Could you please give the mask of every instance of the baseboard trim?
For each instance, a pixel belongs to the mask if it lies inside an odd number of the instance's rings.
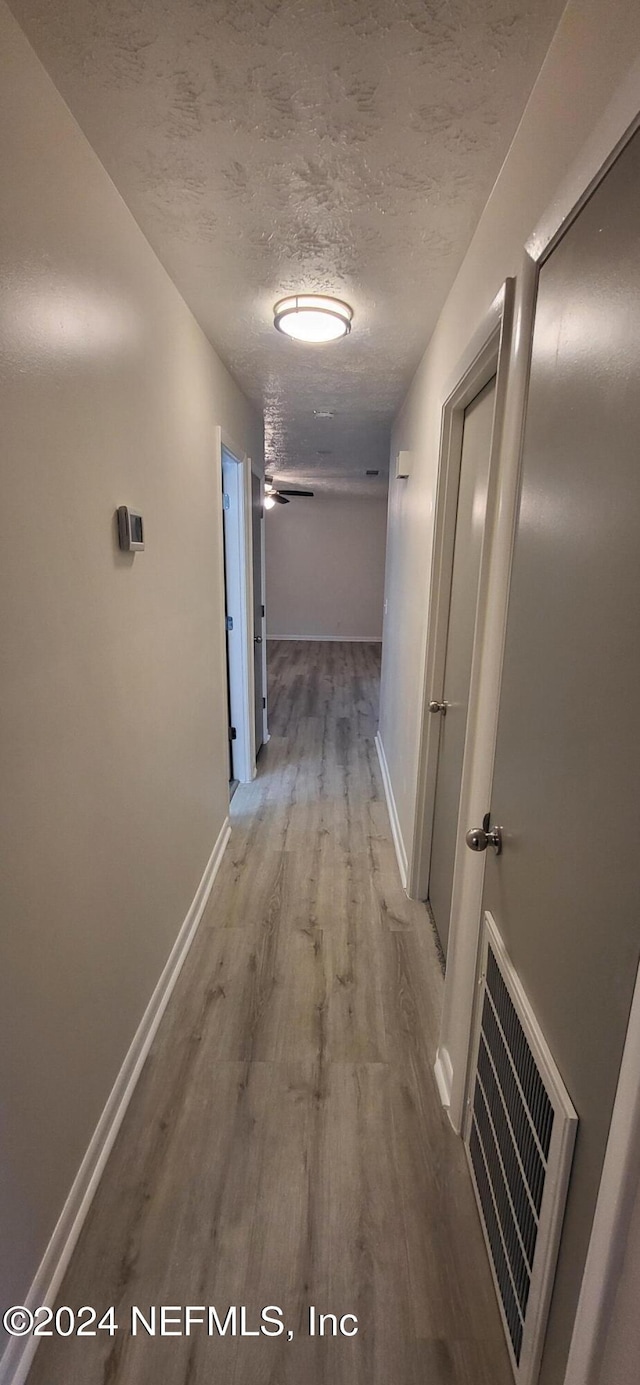
[[[448,1111],[451,1104],[451,1097],[453,1073],[450,1057],[446,1049],[438,1048],[434,1070],[438,1091],[442,1106]]]
[[[354,635],[344,635],[340,634],[328,635],[307,634],[303,635],[271,635],[266,636],[268,641],[291,642],[342,642],[351,643],[358,642],[382,644],[382,636]]]
[[[375,743],[381,770],[392,834],[402,886],[406,890],[408,874],[407,854],[404,844],[388,766],[383,744],[379,732],[375,735]]]
[[[193,900],[118,1075],[24,1303],[32,1312],[41,1305],[52,1307],[145,1061],[174,987],[193,941],[230,836],[230,822],[226,817]],[[30,1337],[10,1339],[0,1361],[0,1385],[24,1385],[40,1340]]]

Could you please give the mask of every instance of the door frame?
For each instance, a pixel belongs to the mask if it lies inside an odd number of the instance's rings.
[[[261,511],[261,599],[263,611],[261,627],[262,637],[262,677],[264,704],[263,709],[263,747],[270,741],[270,734],[268,728],[268,709],[267,652],[267,627],[266,612],[267,608],[266,585],[266,532],[264,498],[264,474],[254,467],[253,471],[260,481]]]
[[[482,820],[490,801],[512,560],[537,279],[533,261],[527,256],[515,283],[511,280],[512,306],[509,331],[501,358],[500,396],[496,385],[496,410],[480,582],[458,823],[465,828]],[[468,852],[460,833],[454,866],[448,954],[442,1016],[435,1071],[441,1101],[457,1134],[461,1133],[464,1121],[478,956],[480,942],[485,855]]]
[[[635,63],[525,245],[515,290],[514,320],[508,370],[508,387],[498,467],[498,482],[485,593],[484,640],[468,723],[468,741],[475,742],[467,786],[468,824],[480,819],[490,804],[511,569],[515,532],[538,275],[541,267],[633,135],[640,129],[640,63]],[[640,1177],[640,975],[639,971],[621,1065],[608,1142],[563,1385],[600,1385],[600,1371],[613,1301],[621,1273],[631,1213]],[[465,1110],[481,919],[483,860],[466,851],[456,866],[450,947],[439,1045],[435,1068],[440,1095],[455,1131],[461,1132]]]
[[[255,762],[258,766],[258,754],[269,738],[267,731],[267,718],[266,601],[265,593],[266,581],[265,548],[265,478],[257,467],[250,467],[249,472],[249,537],[251,537],[251,595],[254,599],[254,534],[251,529],[254,524],[254,493],[252,487],[255,478],[259,485],[260,527],[259,534],[260,560],[260,606],[262,613],[258,621],[260,636],[260,665],[262,665],[262,739],[258,749],[256,745],[255,724],[255,703],[254,707],[254,736]],[[255,661],[251,666],[255,684]],[[256,623],[252,627],[252,638],[254,638]],[[255,610],[252,604],[252,614],[255,620]],[[251,659],[255,659],[254,651]]]
[[[494,503],[500,439],[506,392],[506,364],[512,332],[514,292],[514,281],[508,278],[473,335],[455,371],[442,408],[441,429],[435,512],[419,753],[416,818],[407,890],[411,897],[425,899],[428,895],[440,737],[440,720],[429,712],[429,701],[442,699],[444,683],[465,411],[489,381],[496,376],[496,386],[487,496],[487,509],[480,564],[477,611],[470,685],[470,698],[482,635],[478,618],[482,611],[488,559],[487,522]]]
[[[256,775],[255,729],[254,725],[253,618],[251,522],[251,458],[236,445],[223,428],[217,427],[217,436],[221,544],[222,590],[224,594],[225,560],[222,536],[225,523],[223,509],[223,451],[237,468],[237,484],[235,490],[236,508],[231,512],[233,541],[227,558],[233,567],[238,592],[239,656],[237,667],[229,668],[229,678],[231,713],[236,730],[233,758],[234,773],[239,783],[250,783]],[[224,628],[225,612],[223,608],[222,619]]]

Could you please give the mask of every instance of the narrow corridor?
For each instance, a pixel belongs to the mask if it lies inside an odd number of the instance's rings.
[[[508,1385],[511,1375],[464,1155],[439,1104],[432,1073],[442,982],[426,910],[407,900],[400,886],[374,743],[379,680],[379,649],[373,644],[270,643],[270,741],[262,753],[256,782],[238,789],[232,803],[233,834],[201,925],[139,1082],[62,1287],[59,1303],[115,1310],[117,1335],[42,1342],[29,1378],[31,1385],[367,1385]],[[246,1306],[246,1327],[256,1331],[263,1306],[278,1305],[292,1336],[207,1337],[206,1326],[193,1325],[190,1336],[130,1336],[130,1309],[163,1305],[214,1305],[222,1322],[232,1305]],[[308,1337],[309,1306],[323,1313],[358,1316],[357,1336]]]

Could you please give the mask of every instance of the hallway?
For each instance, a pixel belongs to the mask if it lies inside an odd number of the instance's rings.
[[[379,681],[379,651],[376,645],[273,642],[269,646],[271,740],[262,753],[256,782],[238,789],[232,803],[233,834],[201,925],[120,1132],[59,1295],[59,1303],[116,1309],[117,1335],[42,1342],[28,1380],[32,1385],[321,1385],[507,1385],[511,1375],[461,1143],[452,1134],[437,1096],[432,1072],[442,981],[425,909],[407,899],[400,887],[374,743]],[[293,1337],[211,1337],[197,1325],[190,1336],[129,1336],[130,1305],[148,1315],[150,1305],[215,1305],[222,1320],[231,1305],[247,1305],[247,1327],[255,1331],[264,1305],[280,1305]],[[309,1304],[326,1313],[358,1315],[358,1336],[309,1340],[306,1323]]]

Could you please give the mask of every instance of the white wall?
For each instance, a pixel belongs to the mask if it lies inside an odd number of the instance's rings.
[[[453,384],[458,360],[506,277],[518,272],[525,242],[637,56],[640,43],[640,8],[635,0],[570,0],[505,162],[393,430],[391,452],[406,448],[413,454],[411,478],[390,482],[386,586],[387,612],[384,628],[380,728],[405,847],[410,854],[414,828],[421,710],[434,512],[442,405]]]
[[[288,506],[277,505],[266,513],[266,583],[267,631],[270,638],[297,639],[345,639],[380,640],[382,627],[387,500],[386,494],[378,497],[316,493],[313,499],[292,500]]]
[[[0,2],[0,254],[3,278],[0,329],[3,504],[0,597],[3,644],[0,828],[1,840],[0,1086],[3,1104],[0,1178],[0,1303],[23,1300],[139,1021],[187,912],[227,812],[227,715],[223,656],[220,480],[214,443],[217,424],[258,460],[261,446],[261,423],[211,349],[4,4]],[[118,552],[113,513],[124,502],[144,511],[147,551],[134,557]]]

